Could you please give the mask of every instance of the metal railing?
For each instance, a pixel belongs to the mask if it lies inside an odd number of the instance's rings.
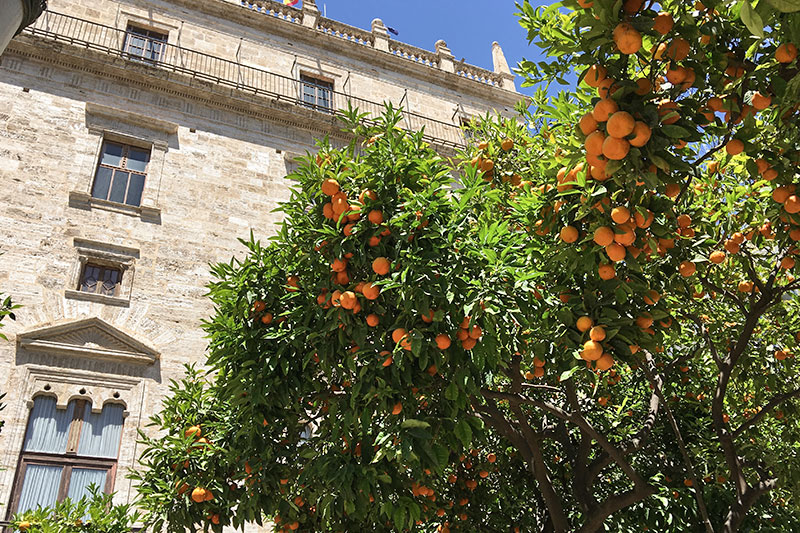
[[[46,11],[35,23],[25,29],[23,33],[53,41],[60,42],[122,58],[137,64],[160,70],[171,71],[223,86],[237,89],[250,94],[259,95],[307,107],[302,94],[302,82],[297,79],[182,47],[166,43],[159,43],[158,53],[145,56],[132,52],[135,48],[128,46],[129,40],[134,34],[112,27],[51,11]],[[403,127],[410,131],[417,131],[423,128],[426,139],[432,143],[456,148],[465,145],[464,135],[459,126],[404,110]],[[382,115],[384,104],[331,90],[330,109],[319,109],[318,105],[315,110],[328,115],[342,113],[337,110],[346,108],[348,103],[372,117]]]

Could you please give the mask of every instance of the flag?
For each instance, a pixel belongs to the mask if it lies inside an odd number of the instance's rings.
[[[299,0],[283,0],[284,5],[290,6],[294,6],[298,4],[299,2]]]
[[[399,34],[399,33],[396,29],[387,26],[386,28],[388,31],[390,33],[396,36],[400,35]]]

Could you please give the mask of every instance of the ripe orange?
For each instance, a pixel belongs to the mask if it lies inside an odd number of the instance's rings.
[[[374,327],[376,326],[380,323],[380,319],[378,315],[373,313],[370,314],[366,316],[366,322],[370,327]]]
[[[328,196],[332,196],[339,192],[340,187],[337,181],[332,179],[325,179],[322,184],[321,189],[324,194]]]
[[[371,210],[368,215],[368,220],[372,223],[377,225],[381,224],[384,220],[382,212],[378,210]]]
[[[631,217],[631,214],[629,209],[623,206],[619,206],[614,208],[611,212],[611,216],[612,220],[618,224],[623,224],[629,221]]]
[[[589,332],[590,339],[595,342],[599,342],[603,341],[606,337],[606,333],[603,327],[598,325],[591,328]]]
[[[325,218],[333,220],[335,215],[334,215],[332,203],[328,202],[323,205],[323,215]]]
[[[652,326],[654,321],[652,317],[648,314],[644,314],[636,318],[635,324],[642,329],[646,329]]]
[[[666,125],[674,124],[676,122],[680,119],[680,115],[678,112],[678,103],[668,100],[662,100],[658,105],[658,113],[662,123]]]
[[[621,53],[628,55],[636,54],[641,49],[642,43],[642,38],[640,33],[629,23],[624,22],[618,25],[617,25],[612,34],[613,39]]]
[[[647,144],[650,139],[652,133],[651,129],[648,125],[641,121],[636,121],[633,130],[634,138],[629,141],[632,146],[638,147],[642,147]]]
[[[598,156],[602,155],[603,151],[603,144],[606,138],[604,134],[600,131],[595,131],[588,135],[584,143],[585,149],[588,155]]]
[[[583,349],[581,353],[581,357],[585,360],[590,361],[594,361],[598,359],[602,356],[603,350],[602,345],[598,342],[591,340],[589,340],[584,343]]]
[[[377,257],[372,263],[372,268],[375,273],[382,276],[388,274],[390,270],[390,264],[387,258],[383,257]]]
[[[628,15],[632,15],[638,12],[641,8],[645,0],[625,0],[623,7],[624,12]]]
[[[582,316],[576,321],[576,326],[579,331],[584,332],[592,328],[593,322],[591,318],[587,316]]]
[[[794,268],[796,262],[794,258],[788,256],[781,258],[780,264],[780,268],[784,270],[786,270]]]
[[[693,262],[689,261],[683,261],[679,266],[679,270],[680,274],[684,277],[689,277],[693,275],[696,271],[696,266]]]
[[[800,210],[800,199],[797,195],[793,194],[788,197],[784,203],[784,209],[790,214],[797,214]]]
[[[400,401],[393,406],[392,413],[394,415],[398,415],[401,413],[402,409],[402,404]]]
[[[653,290],[649,290],[643,299],[645,303],[649,305],[653,305],[657,304],[661,297],[661,296],[657,291]]]
[[[199,503],[206,501],[210,492],[205,489],[206,488],[197,487],[192,490],[191,498],[194,502]]]
[[[636,94],[642,96],[648,94],[652,89],[652,84],[649,79],[645,78],[639,78],[636,82],[637,85]]]
[[[797,58],[798,54],[798,49],[794,44],[790,43],[785,43],[780,45],[777,49],[775,53],[776,60],[781,63],[791,63]]]
[[[437,346],[440,350],[445,350],[449,348],[451,344],[451,340],[449,336],[445,334],[438,334],[435,339]]]
[[[636,224],[638,228],[645,229],[649,227],[652,223],[654,219],[654,214],[650,210],[646,210],[646,217],[638,212],[634,213],[634,219]]]
[[[340,272],[344,271],[347,267],[347,262],[346,260],[342,260],[337,258],[332,262],[331,267],[334,272]]]
[[[505,138],[501,143],[501,148],[502,150],[507,152],[511,150],[513,148],[514,144],[513,140],[509,139],[510,138]]]
[[[676,183],[668,183],[665,187],[665,194],[669,197],[673,199],[677,197],[680,194],[681,188],[680,184]]]
[[[630,144],[626,139],[611,137],[607,137],[602,144],[603,155],[610,160],[622,160],[627,156],[630,150]]]
[[[760,92],[756,92],[752,98],[752,105],[756,110],[760,111],[765,109],[770,106],[772,101],[771,96],[763,94]]]
[[[462,341],[462,348],[465,350],[469,350],[473,349],[476,345],[477,344],[477,340],[472,338],[468,338]]]
[[[377,299],[380,293],[380,288],[371,283],[367,283],[362,287],[362,292],[365,298],[369,300],[373,300]]]
[[[357,299],[355,293],[351,291],[344,291],[341,295],[339,299],[341,307],[345,309],[353,309],[357,303]]]
[[[653,28],[658,34],[665,35],[671,31],[674,25],[674,21],[672,15],[667,12],[661,12],[654,18]]]
[[[614,233],[613,229],[607,226],[601,226],[594,231],[593,240],[597,245],[605,247],[613,243],[614,241]]]
[[[578,231],[575,227],[571,226],[565,226],[560,232],[560,238],[566,243],[573,243],[577,241],[579,235]]]
[[[482,330],[479,326],[475,325],[469,330],[469,337],[473,339],[479,339],[482,335]]]
[[[688,57],[690,50],[690,43],[686,39],[680,38],[676,38],[671,41],[666,50],[666,56],[675,61],[682,61]]]
[[[688,74],[688,70],[683,67],[675,65],[674,68],[671,64],[666,71],[666,78],[672,85],[677,86],[683,83],[686,79]]]
[[[605,353],[596,361],[595,366],[599,371],[607,371],[613,366],[615,361],[611,355],[607,353]]]
[[[605,98],[597,102],[592,113],[593,118],[598,122],[606,122],[610,117],[613,114],[619,110],[618,104],[613,99]]]
[[[202,435],[202,431],[200,426],[196,425],[189,427],[184,433],[185,437],[190,437],[190,436],[196,439],[199,439]]]
[[[377,200],[377,195],[374,191],[367,189],[366,189],[360,193],[359,198],[359,202],[363,204],[365,203],[365,198],[369,198],[372,202]]]
[[[627,252],[625,247],[615,242],[608,245],[605,249],[607,255],[612,262],[618,262],[624,260]]]
[[[734,156],[739,154],[743,152],[744,148],[744,142],[738,139],[731,139],[726,145],[726,151],[729,155]]]
[[[725,252],[718,250],[713,252],[709,256],[709,261],[715,264],[720,264],[724,262],[726,258]]]
[[[586,71],[586,75],[584,77],[584,81],[591,87],[598,87],[601,82],[606,78],[607,72],[606,68],[600,65],[593,65]]]
[[[583,134],[587,136],[598,129],[598,123],[593,117],[591,113],[587,113],[579,120],[579,126]]]
[[[740,283],[739,281],[737,288],[739,292],[748,293],[752,292],[754,286],[753,282],[747,281],[741,281]]]
[[[629,135],[634,130],[635,122],[633,116],[624,111],[618,111],[609,117],[606,125],[606,129],[609,136],[619,138],[623,138]]]
[[[601,264],[598,269],[598,273],[601,279],[607,281],[612,279],[616,277],[616,274],[614,266],[610,264]]]

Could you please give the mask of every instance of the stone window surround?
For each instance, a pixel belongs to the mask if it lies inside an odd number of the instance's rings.
[[[135,262],[139,255],[138,249],[79,238],[74,238],[73,243],[76,249],[78,257],[70,278],[70,284],[64,294],[65,298],[88,301],[110,305],[126,307],[130,305],[135,268]],[[81,276],[87,262],[121,269],[121,281],[117,296],[111,296],[94,293],[83,292],[78,289],[81,281]]]
[[[173,41],[176,39],[176,30],[180,30],[178,26],[167,23],[161,20],[155,20],[145,12],[143,11],[144,14],[139,14],[126,10],[120,10],[119,14],[117,27],[125,31],[130,26],[132,26],[146,30],[153,31],[167,35],[167,44],[177,44]]]
[[[333,87],[332,91],[343,93],[342,79],[342,75],[327,68],[320,64],[319,61],[312,61],[311,59],[295,56],[295,62],[291,74],[293,79],[297,80],[298,88],[298,98],[302,100],[302,83],[300,83],[300,74],[331,83]],[[332,102],[335,97],[332,93]]]
[[[177,134],[178,124],[147,116],[99,104],[86,102],[86,127],[89,134],[95,141],[91,154],[84,154],[84,163],[81,168],[81,187],[69,192],[69,200],[71,205],[105,210],[140,218],[144,221],[160,221],[161,209],[157,202],[166,154],[169,148],[169,138]],[[104,140],[115,141],[151,150],[140,206],[131,206],[92,197],[91,192],[98,163],[100,158]]]

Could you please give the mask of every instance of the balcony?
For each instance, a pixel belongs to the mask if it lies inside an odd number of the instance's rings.
[[[340,110],[349,104],[372,117],[380,116],[384,108],[383,104],[325,88],[325,98],[309,106],[307,82],[164,42],[153,37],[92,22],[52,11],[46,11],[35,23],[25,29],[22,33],[48,41],[62,43],[129,61],[139,68],[153,69],[178,73],[192,78],[268,99],[286,102],[305,109],[312,109],[323,118],[341,114]],[[445,122],[405,110],[402,126],[410,131],[424,130],[424,136],[431,144],[452,150],[465,146],[465,137],[459,125]]]

